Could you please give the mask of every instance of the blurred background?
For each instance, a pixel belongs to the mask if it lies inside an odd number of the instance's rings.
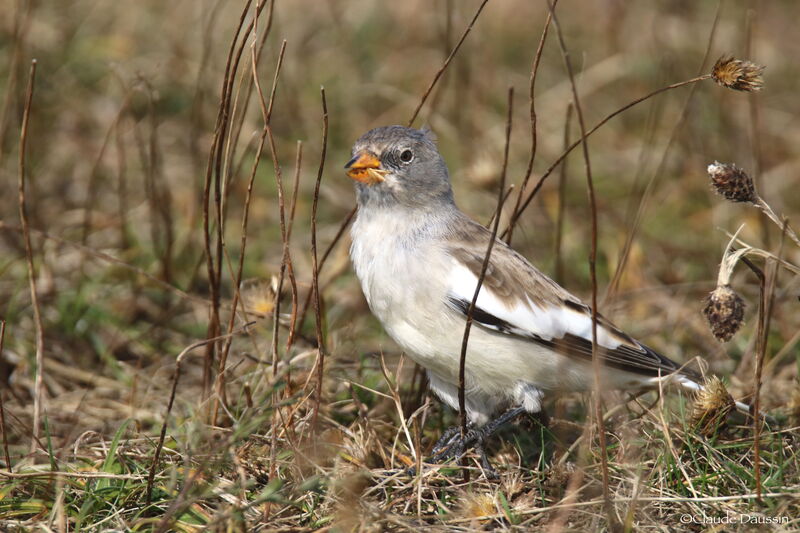
[[[26,153],[26,204],[44,336],[43,409],[57,446],[72,446],[86,430],[108,438],[129,417],[142,435],[154,436],[164,418],[177,353],[208,334],[210,288],[204,252],[203,193],[229,50],[245,3],[231,0],[37,2],[4,0],[0,28],[0,181],[0,316],[7,321],[0,373],[12,461],[41,462],[43,455],[27,455],[31,440],[36,336],[17,198],[20,128],[31,59],[37,60]],[[601,312],[655,348],[683,362],[700,355],[712,370],[728,378],[735,396],[750,394],[758,281],[741,265],[732,284],[748,303],[744,329],[727,345],[714,340],[701,314],[702,300],[714,287],[727,235],[746,223],[740,236],[751,245],[779,254],[781,232],[751,206],[728,203],[710,189],[705,167],[715,160],[737,163],[754,176],[761,195],[778,212],[797,219],[800,166],[800,101],[797,97],[800,3],[788,1],[731,0],[719,3],[666,0],[643,2],[561,0],[558,11],[588,126],[649,91],[708,72],[718,57],[729,53],[766,66],[764,90],[753,95],[726,90],[709,80],[661,94],[617,116],[589,139],[599,212],[598,266]],[[329,136],[317,217],[320,255],[333,241],[354,204],[352,185],[341,170],[354,140],[373,126],[407,123],[424,92],[481,4],[475,0],[380,2],[366,0],[280,1],[268,4],[253,35],[240,34],[245,50],[234,76],[230,134],[224,138],[225,246],[221,279],[222,331],[227,327],[241,247],[243,209],[264,122],[252,80],[252,42],[260,52],[256,74],[263,93],[269,97],[282,41],[286,47],[270,122],[288,210],[296,174],[299,183],[290,246],[301,308],[311,285],[311,211],[322,141],[321,85],[327,97]],[[515,88],[508,182],[517,184],[507,207],[513,206],[531,154],[529,82],[532,62],[547,14],[546,2],[490,1],[414,123],[432,128],[449,166],[459,206],[484,224],[494,211],[503,153],[507,88]],[[249,335],[236,337],[227,362],[228,425],[248,409],[263,409],[276,384],[271,377],[273,297],[283,258],[275,168],[267,143],[255,172],[244,259],[242,299],[249,311],[266,313]],[[346,425],[358,414],[349,380],[386,390],[376,353],[383,351],[393,373],[400,353],[368,311],[349,264],[347,232],[331,251],[320,276],[327,353],[322,411]],[[580,297],[588,298],[589,212],[583,161],[577,149],[544,185],[514,231],[514,247]],[[765,372],[765,408],[784,409],[797,386],[798,277],[782,273],[776,283],[767,357],[780,356]],[[563,151],[571,91],[557,42],[551,33],[545,45],[536,83],[538,143],[531,184]],[[175,434],[201,448],[212,396],[203,396],[203,348],[187,359],[175,400]],[[316,356],[313,306],[289,352],[283,326],[277,358],[293,362],[288,388],[303,392]],[[407,360],[400,377],[410,407],[419,405],[418,378]],[[378,419],[396,417],[391,402],[365,394],[360,398]],[[288,277],[280,297],[284,326],[292,313]],[[782,253],[797,262],[797,249],[787,242]],[[632,241],[624,269],[619,267],[628,238]],[[568,139],[580,137],[574,116]]]

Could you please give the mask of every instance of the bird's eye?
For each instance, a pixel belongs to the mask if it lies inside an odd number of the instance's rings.
[[[411,150],[406,149],[401,152],[399,157],[401,162],[408,164],[409,163],[413,160],[414,156]]]

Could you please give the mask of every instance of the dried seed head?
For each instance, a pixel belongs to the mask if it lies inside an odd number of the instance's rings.
[[[460,504],[460,513],[464,518],[475,519],[481,519],[493,515],[497,513],[497,507],[495,503],[495,499],[493,495],[486,493],[465,493]]]
[[[703,313],[709,324],[712,334],[721,342],[728,342],[742,326],[745,304],[741,297],[727,285],[718,287],[706,297]]]
[[[735,407],[735,403],[725,386],[716,376],[711,376],[704,384],[702,389],[697,392],[690,418],[692,425],[697,432],[705,436],[711,436],[718,432],[725,424],[728,415]]]
[[[268,282],[260,279],[245,280],[242,284],[240,291],[242,297],[242,301],[247,312],[259,316],[266,316],[270,314],[275,306],[275,294],[277,291],[277,279],[273,276],[272,280]]]
[[[734,164],[726,164],[715,161],[714,163],[709,165],[707,169],[713,187],[716,192],[730,201],[741,202],[755,203],[758,197],[756,193],[753,181],[745,171]]]
[[[752,92],[759,91],[763,85],[763,80],[761,76],[765,67],[748,61],[735,59],[731,56],[723,56],[718,59],[713,68],[711,75],[715,82],[724,87],[740,91]]]

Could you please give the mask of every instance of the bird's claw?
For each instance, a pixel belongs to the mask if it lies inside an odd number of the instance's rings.
[[[433,448],[431,457],[426,462],[437,464],[443,463],[452,460],[460,460],[466,453],[471,446],[479,456],[481,466],[485,473],[487,478],[492,479],[499,477],[497,472],[492,466],[485,452],[484,443],[486,436],[482,429],[471,427],[463,437],[460,435],[460,427],[452,427],[445,431],[442,436]]]

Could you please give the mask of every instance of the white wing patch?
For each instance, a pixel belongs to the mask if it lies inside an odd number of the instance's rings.
[[[569,334],[592,341],[592,321],[591,316],[565,306],[554,306],[542,307],[533,303],[524,291],[511,304],[507,304],[497,297],[486,285],[482,285],[476,304],[477,307],[528,334],[537,336],[546,341],[558,340]],[[466,266],[455,260],[454,266],[449,275],[449,291],[451,295],[467,302],[471,302],[479,279]],[[605,328],[599,324],[597,328],[598,344],[608,349],[613,350],[622,344]]]

